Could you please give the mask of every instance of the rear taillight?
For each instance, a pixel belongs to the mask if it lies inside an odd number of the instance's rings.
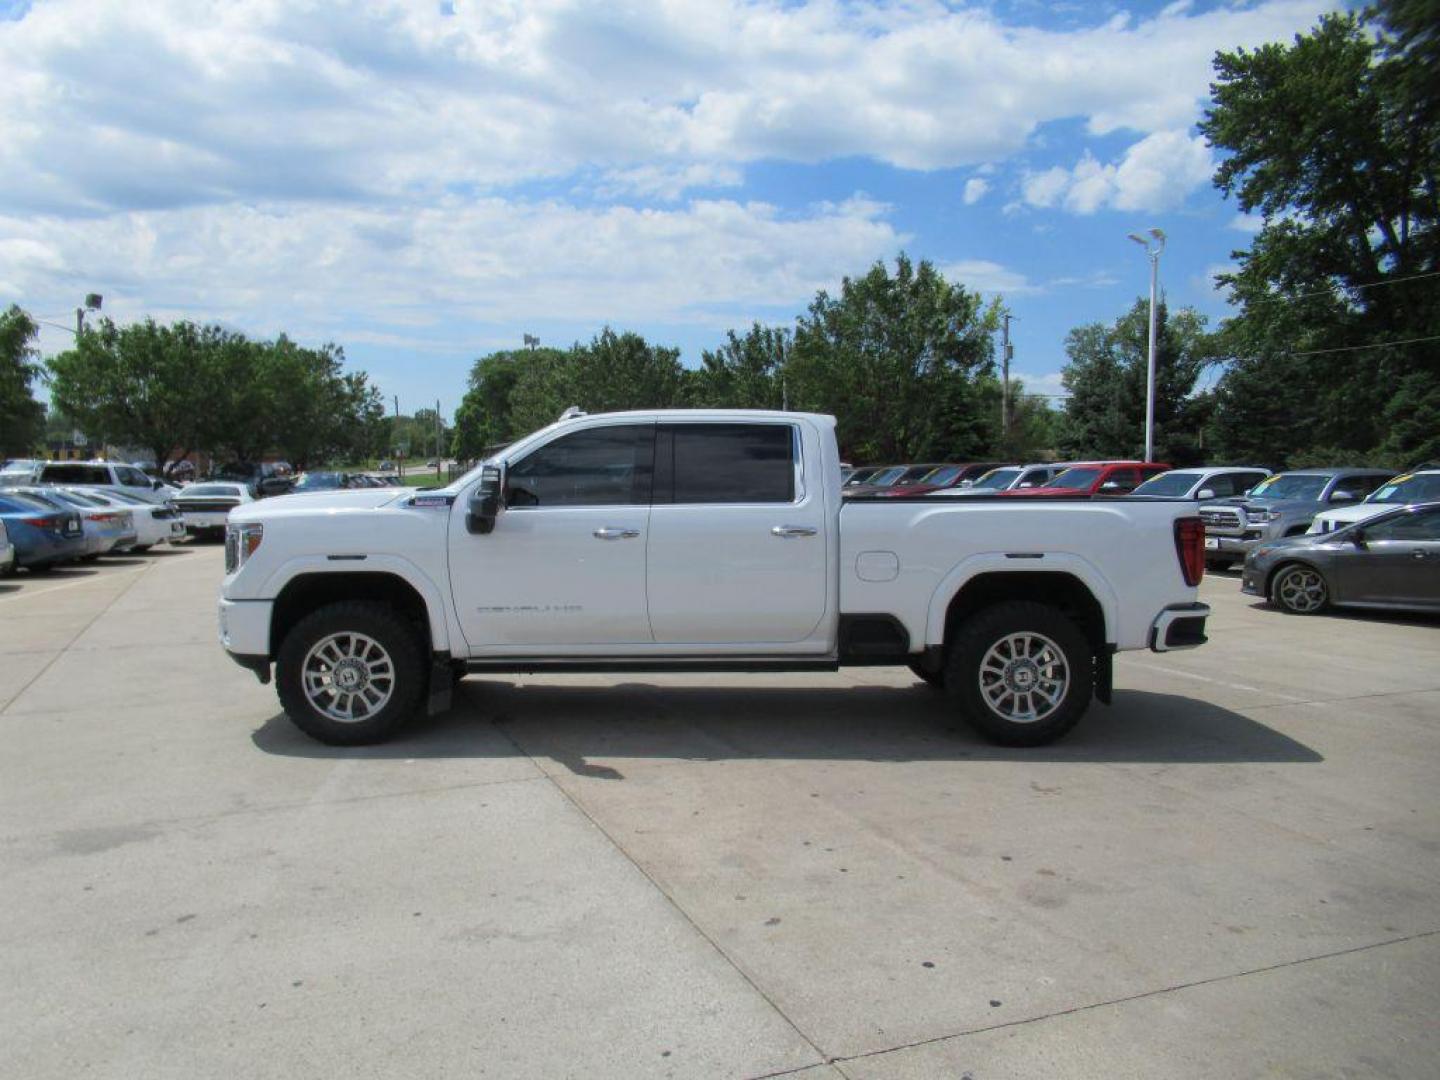
[[[108,523],[120,520],[120,515],[116,513],[93,513],[88,516],[90,520],[97,523]]]
[[[62,523],[60,518],[56,517],[29,517],[21,519],[25,524],[38,528],[45,529],[56,529],[60,528]]]
[[[1199,585],[1203,577],[1205,565],[1204,542],[1205,535],[1203,523],[1198,517],[1181,517],[1174,522],[1174,532],[1176,551],[1186,586],[1194,587]]]

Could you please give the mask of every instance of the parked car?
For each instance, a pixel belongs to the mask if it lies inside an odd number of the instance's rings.
[[[1129,461],[1112,462],[1087,462],[1074,464],[1044,485],[1024,489],[1012,488],[998,493],[1006,497],[1085,497],[1097,495],[1124,495],[1132,491],[1148,478],[1169,470],[1170,466],[1164,463]]]
[[[1421,502],[1440,501],[1440,467],[1398,476],[1379,486],[1361,503],[1317,513],[1306,532],[1314,534],[1333,531],[1380,514],[1397,506]]]
[[[72,511],[60,511],[50,504],[20,492],[0,490],[0,518],[5,521],[10,542],[15,546],[15,564],[37,573],[48,570],[57,564],[75,560],[83,556],[86,549],[83,528],[79,514]]]
[[[175,490],[162,481],[149,477],[140,469],[128,464],[102,461],[82,462],[48,462],[43,464],[35,480],[36,484],[73,487],[113,488],[130,492],[154,503],[164,503]]]
[[[223,534],[229,512],[236,507],[257,501],[245,483],[200,482],[182,490],[172,501],[179,512],[187,533],[199,537],[207,536],[218,537]]]
[[[293,485],[292,469],[287,462],[266,462],[262,463],[230,463],[215,469],[204,478],[205,482],[243,483],[252,499],[256,499],[288,493]]]
[[[0,486],[26,485],[34,483],[36,475],[45,462],[33,459],[10,459],[0,465]]]
[[[371,486],[363,481],[358,474],[333,471],[307,471],[296,478],[290,490],[291,494],[301,494],[318,491],[330,491],[339,489]]]
[[[1262,542],[1305,533],[1315,514],[1330,507],[1357,503],[1394,475],[1391,471],[1362,468],[1301,469],[1273,475],[1251,489],[1245,496],[1212,502],[1200,509],[1200,516],[1205,525],[1207,565],[1219,569],[1243,559],[1250,549]]]
[[[14,545],[10,542],[7,528],[2,517],[0,519],[0,577],[10,576],[15,572],[16,564],[16,557]]]
[[[1002,466],[992,469],[978,477],[967,486],[941,488],[929,493],[933,498],[992,495],[1003,491],[1027,489],[1044,486],[1071,466],[1064,463],[1040,463],[1038,464]]]
[[[1127,495],[1126,498],[1177,498],[1205,501],[1242,495],[1271,475],[1270,470],[1261,468],[1219,467],[1175,469],[1153,476]]]
[[[887,487],[897,482],[912,467],[905,465],[894,465],[879,468],[863,481],[853,479],[842,488],[842,495],[847,496],[858,494],[873,494],[875,490]]]
[[[85,543],[85,549],[81,557],[91,559],[134,543],[136,535],[132,511],[107,506],[92,498],[56,486],[34,486],[11,489],[44,502],[59,511],[73,511],[80,515]]]
[[[1304,535],[1259,543],[1246,555],[1241,591],[1267,599],[1291,614],[1315,614],[1332,605],[1419,611],[1440,611],[1440,502],[1427,502],[1384,511],[1376,516],[1328,533]]]
[[[378,463],[378,471],[384,473],[392,473],[397,472],[395,462],[388,460],[383,460]]]
[[[160,543],[166,543],[183,538],[187,533],[178,511],[173,504],[157,505],[124,492],[113,489],[63,489],[86,495],[106,505],[111,505],[133,511],[136,538],[128,550],[142,552]]]
[[[867,466],[860,466],[852,469],[842,477],[842,487],[857,486],[866,482],[872,477],[881,472],[883,467]]]
[[[895,485],[881,493],[887,496],[914,496],[927,495],[936,491],[960,487],[971,484],[975,480],[1004,463],[988,462],[984,463],[967,463],[942,465],[933,469],[914,480],[908,480],[903,476]]]

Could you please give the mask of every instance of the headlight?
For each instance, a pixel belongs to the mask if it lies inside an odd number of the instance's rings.
[[[1264,510],[1246,510],[1245,515],[1247,521],[1253,523],[1266,523],[1272,520],[1278,516],[1275,512]]]
[[[263,526],[259,523],[246,523],[244,524],[227,524],[226,529],[225,554],[225,568],[227,575],[238,571],[261,544],[263,537]]]

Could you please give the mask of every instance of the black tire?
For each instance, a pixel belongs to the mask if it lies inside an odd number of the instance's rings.
[[[1011,601],[985,609],[961,624],[949,647],[945,672],[945,692],[973,728],[995,743],[1007,746],[1038,746],[1052,741],[1071,729],[1086,712],[1093,692],[1093,651],[1080,626],[1056,608],[1036,602]],[[1024,655],[1015,655],[1005,639],[1024,634],[1029,640]],[[1034,719],[1018,719],[1022,701],[1029,701]],[[1044,688],[1048,686],[1059,695],[1053,702],[1046,702]],[[982,669],[989,656],[983,678],[990,691],[982,688]],[[1024,691],[1027,683],[1036,689]],[[1008,649],[1011,661],[1004,661]]]
[[[909,661],[907,666],[915,676],[937,691],[942,691],[944,687],[944,673],[943,669],[935,671],[928,670],[918,661]]]
[[[1321,572],[1308,564],[1296,562],[1284,565],[1272,575],[1269,591],[1269,600],[1287,614],[1298,615],[1313,615],[1324,611],[1329,605],[1329,592],[1328,583]]]
[[[388,605],[361,601],[348,601],[326,605],[300,620],[288,633],[278,652],[276,667],[277,694],[287,715],[300,730],[324,744],[341,746],[364,745],[385,741],[413,717],[424,699],[427,687],[424,650],[420,632]],[[349,721],[330,716],[305,693],[305,665],[312,649],[330,637],[353,634],[367,637],[389,655],[393,676],[388,699],[372,713]],[[323,689],[333,706],[341,695]]]

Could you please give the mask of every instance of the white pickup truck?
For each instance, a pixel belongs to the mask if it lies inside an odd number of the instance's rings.
[[[1001,744],[1038,746],[1072,728],[1094,696],[1108,702],[1115,651],[1185,649],[1202,644],[1209,608],[1195,599],[1204,566],[1203,529],[1190,502],[1056,499],[843,499],[833,417],[783,412],[674,410],[571,416],[521,440],[442,490],[367,489],[281,496],[237,508],[229,517],[219,615],[221,642],[235,660],[268,683],[272,662],[283,709],[304,732],[328,744],[363,744],[386,739],[418,711],[448,708],[454,677],[480,672],[832,670],[843,664],[903,665],[943,692],[971,725]]]

